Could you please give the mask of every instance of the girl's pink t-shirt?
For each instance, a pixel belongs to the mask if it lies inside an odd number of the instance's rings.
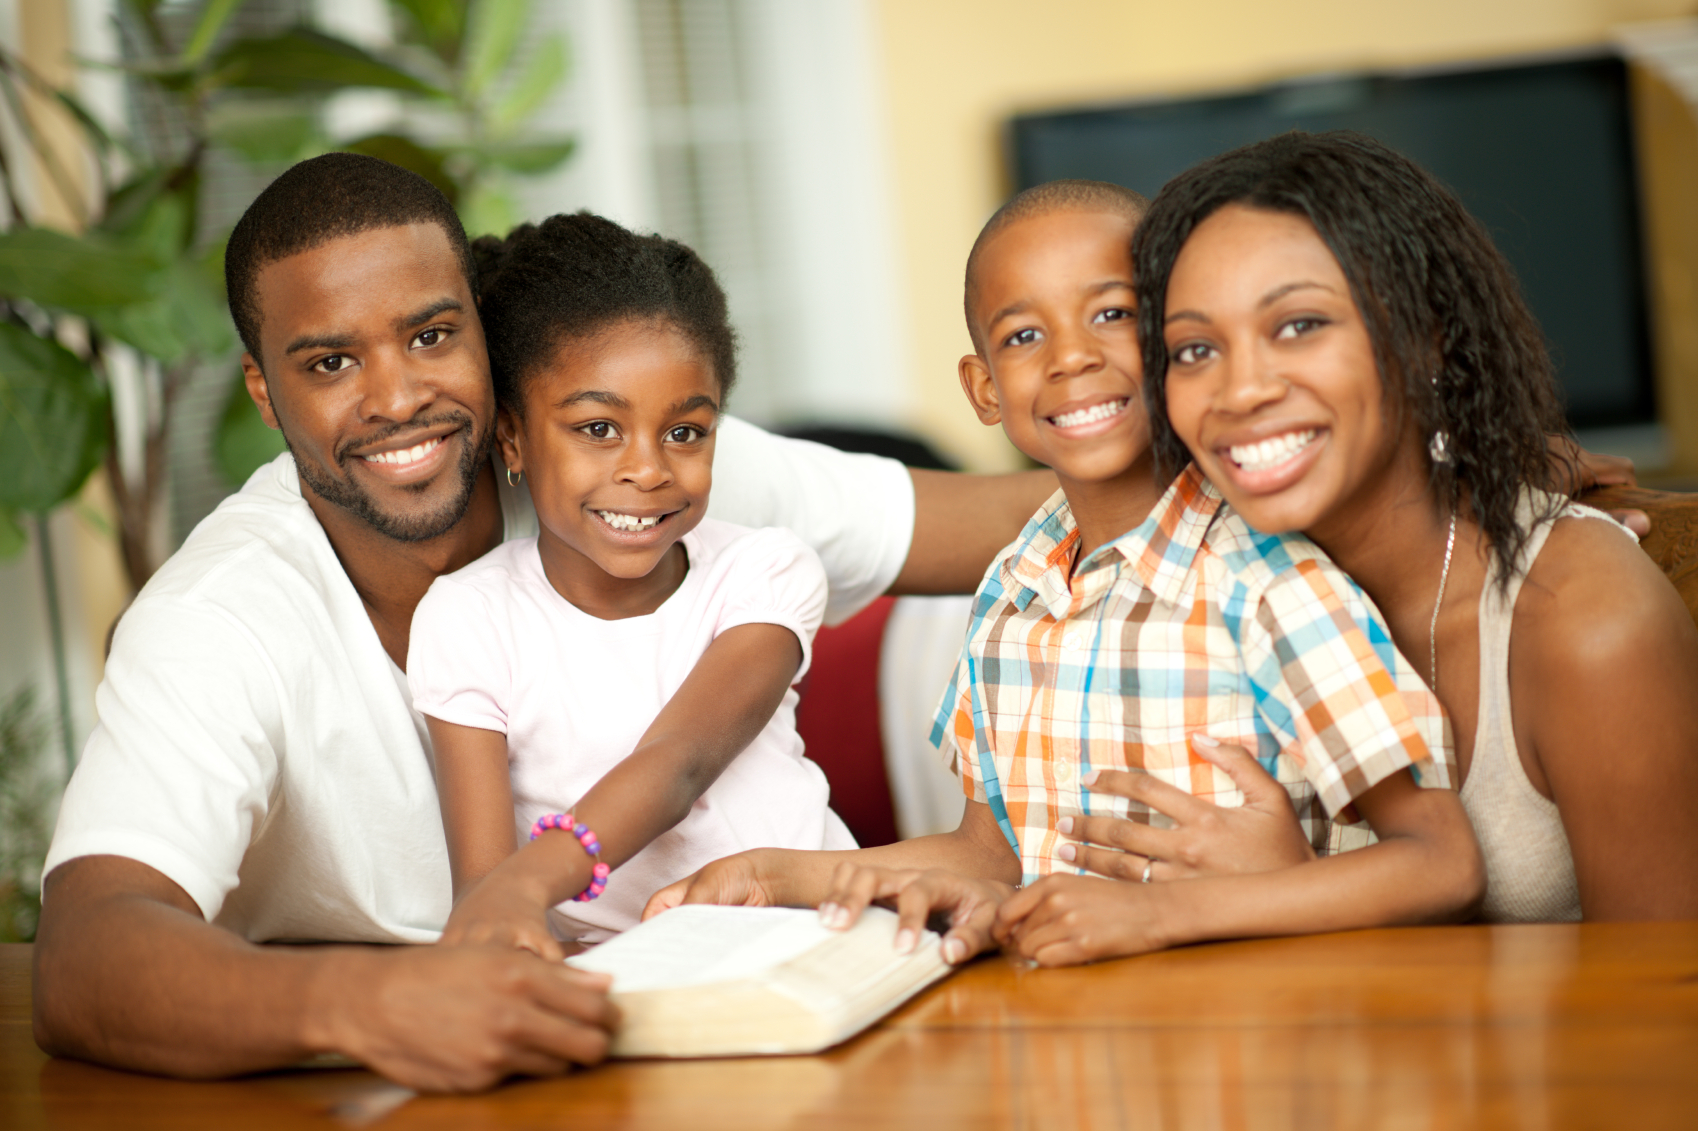
[[[661,607],[648,616],[605,621],[586,614],[558,595],[544,574],[535,539],[512,540],[454,574],[438,578],[418,607],[412,624],[407,676],[417,711],[444,721],[507,734],[517,836],[521,844],[536,817],[569,810],[608,771],[627,756],[718,634],[743,623],[772,623],[791,629],[803,647],[803,674],[826,603],[827,580],[816,554],[787,530],[746,528],[707,518],[681,540],[690,559],[686,579]],[[793,685],[764,729],[698,800],[687,817],[613,872],[604,895],[591,903],[562,903],[550,916],[560,936],[595,941],[635,925],[648,898],[660,888],[723,856],[753,848],[848,849],[856,844],[828,803],[828,786],[820,769],[805,757],[795,726],[796,691]]]

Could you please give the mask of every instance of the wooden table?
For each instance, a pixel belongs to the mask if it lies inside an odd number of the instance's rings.
[[[362,1071],[288,1072],[222,1083],[183,1083],[48,1059],[35,1048],[29,1030],[28,947],[0,947],[0,1126],[11,1128],[457,1128],[868,1128],[1026,1128],[1619,1127],[1642,1131],[1698,1128],[1698,923],[1392,930],[1198,947],[1080,969],[1030,972],[990,956],[935,987],[865,1035],[822,1056],[724,1061],[622,1063],[551,1081],[518,1082],[478,1097],[413,1097]]]

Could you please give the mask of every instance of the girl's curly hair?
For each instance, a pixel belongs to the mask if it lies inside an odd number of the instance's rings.
[[[1432,464],[1432,482],[1440,498],[1454,507],[1466,501],[1506,569],[1503,582],[1519,569],[1529,531],[1515,516],[1522,487],[1549,483],[1548,433],[1567,432],[1545,341],[1507,261],[1453,193],[1415,163],[1366,136],[1345,132],[1316,134],[1294,131],[1211,158],[1173,179],[1158,194],[1134,236],[1133,255],[1146,392],[1158,469],[1172,476],[1191,458],[1166,417],[1165,380],[1169,360],[1163,332],[1169,276],[1188,237],[1214,211],[1231,204],[1301,216],[1312,224],[1339,264],[1367,327],[1394,423],[1413,411],[1421,435],[1447,434],[1450,462]]]
[[[722,405],[735,379],[736,338],[729,322],[726,298],[709,267],[688,246],[659,236],[638,234],[598,215],[581,212],[551,216],[540,224],[522,224],[505,237],[485,236],[472,242],[480,293],[479,309],[485,331],[496,393],[501,404],[522,418],[524,384],[551,362],[562,345],[591,338],[615,323],[633,319],[666,321],[691,341],[712,366]]]

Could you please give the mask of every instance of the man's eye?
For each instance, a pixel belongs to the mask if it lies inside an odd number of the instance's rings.
[[[704,433],[694,426],[686,425],[680,425],[670,430],[667,436],[668,440],[675,443],[689,443],[701,437]]]
[[[439,328],[431,328],[420,332],[414,339],[414,345],[427,348],[432,347],[440,343],[445,336],[445,332]]]
[[[1021,346],[1034,343],[1038,340],[1039,334],[1037,330],[1032,328],[1026,328],[1013,332],[1004,341],[1004,346]]]

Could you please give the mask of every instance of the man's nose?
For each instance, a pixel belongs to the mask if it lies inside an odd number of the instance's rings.
[[[425,378],[406,358],[381,351],[367,359],[362,385],[361,410],[362,419],[369,422],[404,422],[412,419],[435,401],[437,392],[433,383]]]

